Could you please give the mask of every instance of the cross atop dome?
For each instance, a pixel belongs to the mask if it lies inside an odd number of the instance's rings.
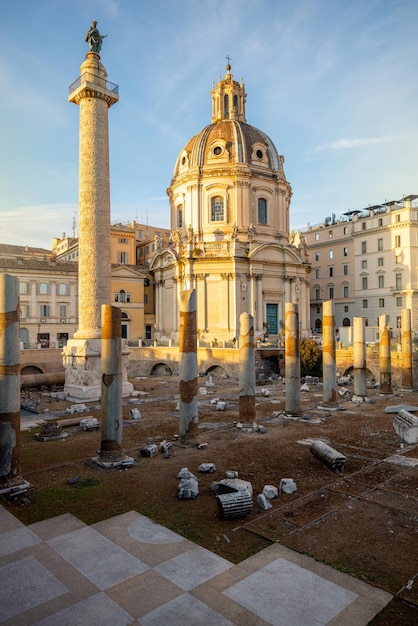
[[[223,80],[219,79],[217,86],[212,91],[212,124],[224,120],[234,120],[246,122],[245,113],[245,104],[246,96],[244,84],[241,82],[234,81],[231,73],[230,56],[226,55],[227,63],[226,68],[227,72]]]

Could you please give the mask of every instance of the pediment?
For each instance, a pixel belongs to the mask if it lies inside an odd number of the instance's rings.
[[[146,274],[142,272],[134,266],[120,265],[118,266],[112,265],[111,272],[111,277],[114,279],[125,279],[123,278],[138,279],[145,278]]]
[[[171,249],[165,249],[155,254],[151,261],[150,270],[154,270],[164,268],[176,263],[177,261],[177,256],[175,252]]]
[[[278,263],[282,264],[293,263],[302,264],[302,260],[297,251],[294,247],[276,244],[265,244],[257,247],[251,251],[250,256],[251,261],[261,261],[271,263]]]

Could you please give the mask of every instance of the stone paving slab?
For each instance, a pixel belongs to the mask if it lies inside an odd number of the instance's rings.
[[[275,544],[236,565],[166,529],[134,511],[103,521],[90,527],[68,514],[25,527],[0,505],[0,625],[5,626],[121,626],[199,625],[212,626],[276,626],[280,624],[300,626],[364,626],[392,599],[391,595],[282,546]]]
[[[287,626],[299,626],[300,624],[325,625],[356,599],[358,595],[340,586],[330,582],[311,572],[282,558],[281,557],[228,588],[223,593],[240,604],[251,610],[271,624],[283,623]]]
[[[67,561],[102,590],[106,589],[146,570],[149,567],[92,529],[87,527],[49,540],[47,544],[57,552]]]
[[[8,564],[0,568],[1,591],[0,598],[0,621],[4,621],[38,605],[51,600],[60,595],[64,594],[68,591],[67,587],[63,584],[54,576],[49,571],[45,566],[32,557],[27,557]]]

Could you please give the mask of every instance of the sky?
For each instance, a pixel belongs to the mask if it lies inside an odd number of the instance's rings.
[[[291,226],[294,230],[322,222],[325,218],[418,193],[417,169],[418,159],[418,36],[418,2],[414,0],[0,0],[0,243],[51,248],[52,237],[77,235],[79,107],[68,101],[68,87],[77,77],[88,48],[84,38],[93,18],[102,34],[106,34],[100,55],[110,81],[119,85],[120,101],[109,109],[111,222],[137,222],[170,228],[167,192],[177,155],[189,140],[211,122],[211,85],[225,75],[228,55],[235,80],[243,79],[247,91],[246,122],[267,133],[285,159],[285,174],[292,187]]]

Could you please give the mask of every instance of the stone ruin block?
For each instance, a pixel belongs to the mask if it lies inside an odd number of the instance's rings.
[[[398,414],[393,421],[393,426],[395,430],[399,437],[409,444],[416,444],[418,441],[418,418],[411,413],[404,409],[400,409]]]
[[[320,460],[326,465],[334,472],[338,474],[342,474],[343,473],[346,460],[346,457],[334,449],[323,442],[319,440],[315,440],[310,447],[310,452]]]
[[[63,432],[62,427],[58,422],[54,423],[48,423],[43,425],[40,432],[33,437],[38,440],[43,442],[48,441],[60,439],[68,437],[68,433]]]
[[[180,480],[178,488],[178,499],[193,499],[197,497],[199,493],[198,481],[195,475],[189,471],[187,467],[182,469],[177,476]]]
[[[165,456],[171,455],[173,451],[173,446],[171,442],[164,441],[160,443],[160,449],[161,453]]]
[[[269,500],[265,495],[266,494],[262,493],[257,496],[257,503],[260,509],[263,510],[267,510],[273,507]]]
[[[225,411],[227,406],[226,402],[220,401],[216,403],[216,410],[219,411]]]
[[[278,497],[278,488],[272,485],[264,485],[263,492],[262,492],[265,497],[270,500]]]
[[[199,465],[198,470],[201,473],[213,473],[216,471],[216,467],[214,463],[203,463]]]
[[[249,493],[252,498],[253,488],[251,482],[247,481],[237,478],[231,479],[227,478],[219,481],[219,493],[229,493],[234,492],[245,491]]]
[[[100,424],[97,418],[92,417],[88,417],[80,421],[80,425],[83,430],[86,431],[90,431],[98,429],[100,426]]]
[[[284,478],[280,480],[279,489],[281,493],[291,494],[297,491],[297,487],[296,484],[293,479],[289,478]]]
[[[304,382],[307,384],[319,385],[319,379],[318,377],[307,375],[309,376],[305,376]]]
[[[350,376],[341,376],[342,377],[338,378],[337,383],[339,386],[349,385],[352,381],[352,377]]]
[[[158,452],[158,448],[156,444],[152,444],[140,449],[140,456],[143,457],[152,457],[157,456]]]
[[[85,404],[75,404],[77,405],[72,405],[68,407],[65,409],[67,414],[73,414],[80,413],[88,411],[88,409]]]
[[[133,420],[138,420],[142,417],[138,408],[131,408],[130,411],[130,418]]]
[[[244,517],[252,511],[252,498],[250,494],[247,490],[242,491],[235,492],[219,494],[217,498],[218,507],[220,510],[224,519],[232,519]]]

